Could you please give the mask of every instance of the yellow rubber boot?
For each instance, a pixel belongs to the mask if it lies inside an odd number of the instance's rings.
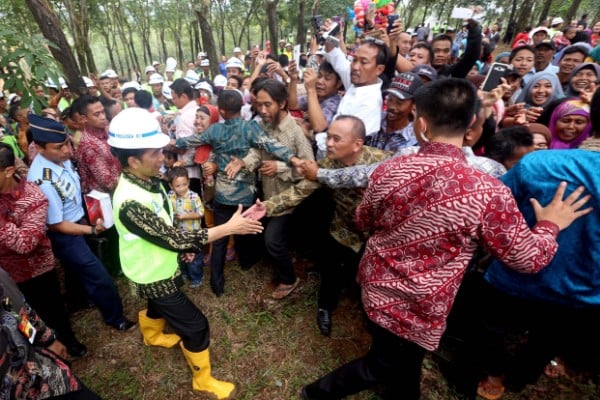
[[[177,334],[168,334],[162,333],[166,322],[163,318],[157,319],[149,318],[147,315],[147,310],[145,309],[139,312],[139,324],[144,340],[145,345],[150,346],[156,346],[168,348],[171,348],[177,345],[182,340]]]
[[[197,391],[206,392],[220,400],[231,399],[235,391],[235,385],[232,383],[218,380],[211,376],[211,368],[209,350],[207,349],[203,351],[194,353],[189,351],[180,343],[184,355],[193,373],[193,389]]]

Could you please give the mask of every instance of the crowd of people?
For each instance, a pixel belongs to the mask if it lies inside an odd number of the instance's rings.
[[[75,93],[63,79],[38,86],[35,94],[37,107],[23,103],[20,94],[0,92],[0,263],[3,327],[0,338],[3,399],[98,399],[75,377],[64,359],[84,357],[88,348],[77,339],[68,319],[71,312],[95,305],[107,325],[122,333],[139,326],[145,346],[180,347],[193,374],[193,389],[226,400],[242,389],[211,376],[209,321],[181,289],[187,283],[192,291],[202,285],[206,274],[213,294],[227,302],[226,263],[235,259],[244,271],[264,259],[272,265],[276,281],[270,297],[282,302],[302,284],[294,264],[296,252],[312,260],[321,277],[315,314],[317,328],[325,337],[335,333],[333,316],[345,288],[359,286],[372,343],[367,353],[298,390],[305,399],[340,399],[380,383],[385,399],[419,399],[422,361],[426,353],[447,346],[454,352],[444,373],[450,384],[464,396],[498,399],[508,390],[519,391],[545,373],[550,377],[565,373],[566,366],[593,368],[600,355],[597,324],[589,324],[600,316],[600,215],[598,211],[600,152],[600,22],[588,24],[586,16],[567,26],[559,16],[544,25],[516,34],[507,52],[499,52],[501,22],[484,31],[478,19],[465,20],[460,28],[406,30],[399,18],[386,29],[373,28],[351,45],[332,32],[332,20],[325,21],[304,55],[284,40],[275,48],[234,49],[232,56],[210,61],[202,51],[181,70],[174,58],[147,66],[139,80],[123,81],[113,69],[83,79],[87,93]],[[148,308],[139,311],[138,322],[126,318],[114,278],[122,273]],[[110,195],[115,225],[93,217],[84,200],[92,190]],[[526,338],[516,351],[507,352],[505,340],[516,332]],[[496,63],[506,65],[506,72],[484,91]],[[63,295],[55,258],[65,273]],[[220,73],[213,76],[210,65],[218,60]],[[162,332],[168,323],[174,333]]]

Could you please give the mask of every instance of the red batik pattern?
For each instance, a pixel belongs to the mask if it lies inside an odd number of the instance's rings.
[[[19,283],[40,275],[49,271],[54,268],[54,259],[49,240],[46,235],[46,224],[48,201],[36,184],[22,180],[15,190],[9,193],[0,193],[0,266],[6,270],[15,282]]]
[[[121,166],[117,159],[111,154],[110,147],[107,142],[108,137],[108,133],[103,130],[86,128],[83,133],[80,143],[75,154],[75,158],[81,181],[82,193],[86,194],[92,190],[96,190],[107,193],[112,193],[116,187],[121,171]]]
[[[430,143],[423,146],[419,153],[391,159],[383,163],[373,173],[361,204],[356,213],[358,228],[371,233],[360,267],[358,279],[362,287],[363,304],[371,320],[396,334],[414,342],[428,350],[436,349],[446,325],[446,320],[467,266],[479,243],[487,248],[494,256],[522,272],[535,273],[549,263],[558,248],[555,239],[559,228],[551,222],[539,222],[532,231],[527,226],[508,188],[495,178],[469,167],[460,149],[446,144]]]

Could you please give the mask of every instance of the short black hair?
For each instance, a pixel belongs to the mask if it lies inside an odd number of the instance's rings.
[[[123,168],[129,167],[128,161],[129,157],[134,157],[140,159],[147,149],[126,149],[111,147],[111,154],[117,158]]]
[[[428,63],[430,63],[433,61],[434,55],[432,47],[428,43],[422,42],[418,42],[413,45],[409,51],[415,49],[423,49],[427,50],[429,56]]]
[[[101,101],[99,97],[90,95],[84,95],[82,96],[81,96],[73,102],[72,107],[75,107],[76,111],[81,115],[86,115],[87,113],[88,107],[92,104],[94,104]]]
[[[464,135],[471,124],[476,110],[477,102],[477,95],[474,87],[467,79],[453,78],[446,78],[448,79],[437,80],[421,87],[416,91],[414,96],[417,115],[424,118],[432,128],[439,130],[444,130],[451,134],[457,134]]]
[[[217,104],[218,108],[230,113],[235,114],[240,112],[243,104],[243,100],[241,95],[238,91],[234,90],[223,90],[219,96],[217,100]]]
[[[319,66],[319,72],[330,74],[332,73],[335,74],[337,80],[341,82],[341,78],[337,72],[333,67],[332,64],[327,61],[323,61]]]
[[[134,93],[135,94],[138,90],[136,88],[132,87],[128,87],[122,91],[122,96],[123,98],[130,93]]]
[[[576,53],[580,53],[584,55],[584,60],[588,55],[588,51],[585,47],[581,46],[567,46],[563,51],[562,56],[561,54],[560,60],[562,60],[566,55]]]
[[[452,46],[453,40],[449,35],[445,34],[440,34],[436,36],[435,36],[432,41],[431,44],[432,48],[435,43],[435,42],[442,41],[449,41]]]
[[[516,47],[511,51],[509,58],[509,62],[511,62],[518,52],[525,50],[529,51],[534,55],[536,54],[535,50],[532,46],[528,45],[524,45]]]
[[[140,90],[135,93],[134,98],[135,103],[141,108],[146,109],[150,109],[152,105],[152,94],[145,90]]]
[[[283,53],[278,55],[278,60],[277,60],[281,66],[282,67],[284,68],[289,65],[289,58],[287,54],[286,54]]]
[[[187,170],[186,168],[181,166],[177,166],[170,169],[167,173],[167,179],[170,184],[173,180],[180,177],[184,177],[188,179],[189,179],[189,175]]]
[[[191,85],[188,81],[183,78],[178,78],[169,86],[171,90],[179,96],[185,94],[191,101],[194,97],[193,96],[193,90]]]
[[[236,80],[238,82],[238,86],[240,89],[243,83],[243,77],[242,77],[238,75],[233,75],[229,77],[228,76],[227,80],[232,79]]]
[[[0,168],[4,168],[14,166],[15,164],[15,156],[14,151],[8,144],[0,142]]]
[[[362,46],[364,45],[372,47],[377,48],[378,52],[375,58],[376,65],[386,65],[387,61],[389,57],[389,50],[386,44],[379,44],[379,42],[374,41],[366,39],[368,40],[362,40],[360,45]]]
[[[111,121],[114,116],[113,114],[112,116],[112,107],[118,104],[117,100],[113,99],[109,99],[105,97],[100,97],[100,102],[102,103],[105,113],[106,117],[108,121]]]
[[[521,147],[529,147],[533,146],[533,135],[526,126],[511,126],[498,131],[486,141],[484,155],[502,164],[512,156],[516,148]]]
[[[346,120],[351,121],[353,125],[351,130],[354,135],[356,139],[365,140],[366,134],[366,130],[364,122],[359,118],[353,115],[339,114],[333,121],[342,121]]]

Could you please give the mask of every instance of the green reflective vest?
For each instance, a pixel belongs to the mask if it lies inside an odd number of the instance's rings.
[[[163,206],[163,199],[167,196],[161,186],[161,193],[152,193],[133,183],[121,175],[113,199],[113,212],[115,223],[119,236],[119,250],[122,269],[125,276],[135,283],[147,284],[170,278],[174,275],[178,267],[177,252],[160,247],[129,231],[122,223],[119,218],[120,209],[126,200],[134,200],[152,211],[168,225],[172,227],[173,211],[171,205],[168,201],[169,209],[165,210]]]

